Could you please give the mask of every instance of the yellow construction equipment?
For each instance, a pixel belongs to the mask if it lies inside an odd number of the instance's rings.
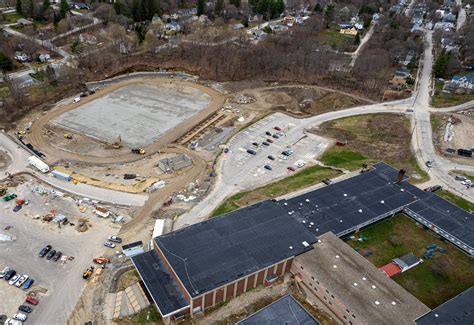
[[[122,147],[121,138],[120,134],[119,134],[116,141],[113,145],[113,148],[116,149],[121,149]]]
[[[64,138],[71,140],[73,138],[71,134],[67,133],[65,135],[64,133]]]
[[[4,196],[7,192],[7,188],[5,187],[0,187],[0,196]]]
[[[144,155],[145,153],[145,149],[141,148],[135,148],[131,149],[131,152],[137,154]]]

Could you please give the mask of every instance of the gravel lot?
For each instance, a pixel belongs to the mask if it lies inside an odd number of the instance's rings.
[[[83,216],[79,211],[69,200],[61,198],[50,200],[44,196],[40,196],[31,192],[31,183],[25,183],[8,192],[17,193],[20,198],[30,199],[30,204],[18,212],[13,212],[14,201],[6,202],[0,200],[0,233],[10,235],[14,240],[7,242],[0,242],[0,268],[8,266],[14,269],[19,273],[28,275],[35,280],[35,284],[30,290],[41,292],[39,296],[40,303],[29,317],[28,323],[35,324],[65,324],[68,316],[77,302],[86,283],[82,278],[82,271],[91,264],[92,257],[100,255],[107,249],[102,245],[108,235],[117,233],[119,229],[112,229],[107,220],[101,220],[89,215],[93,227],[82,233],[77,232],[72,226],[64,226],[60,229],[53,223],[46,223],[33,219],[35,215],[41,215],[54,208],[59,212]],[[19,304],[24,301],[25,291],[15,287],[5,288],[8,284],[1,280],[0,288],[2,295],[0,302],[0,314],[12,316]],[[64,255],[74,256],[74,260],[65,263],[49,261],[44,258],[39,258],[38,251],[47,244],[53,245],[53,249],[60,250]]]
[[[238,134],[229,142],[229,151],[224,157],[221,172],[225,183],[243,188],[252,188],[269,182],[292,173],[287,168],[291,166],[298,170],[297,162],[308,163],[325,150],[329,143],[326,139],[305,132],[303,121],[280,113],[275,113],[264,118]],[[293,154],[289,157],[282,156],[281,152],[288,149],[293,150]],[[281,132],[278,139],[264,134],[268,130],[272,135],[276,133]],[[268,138],[274,142],[267,146],[261,144]],[[256,155],[248,154],[247,149],[255,150]],[[276,160],[269,160],[268,155],[274,156]],[[272,170],[265,169],[264,165],[270,165]],[[251,143],[258,142],[258,148]],[[281,131],[277,131],[273,127],[279,127]]]
[[[114,142],[120,134],[124,145],[131,147],[143,147],[156,141],[160,136],[180,123],[206,107],[210,101],[210,96],[195,88],[180,86],[160,86],[149,84],[131,84],[111,92],[100,98],[87,103],[56,118],[52,122],[57,125],[107,142]]]

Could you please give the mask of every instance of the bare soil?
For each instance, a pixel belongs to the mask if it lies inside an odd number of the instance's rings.
[[[6,152],[2,151],[0,151],[0,170],[4,170],[5,169],[9,166],[11,162],[11,158],[10,157]]]

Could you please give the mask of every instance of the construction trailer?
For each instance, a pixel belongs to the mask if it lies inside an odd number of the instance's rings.
[[[36,168],[42,172],[45,173],[49,172],[50,169],[48,165],[42,161],[42,160],[35,156],[30,156],[28,159],[28,163]]]

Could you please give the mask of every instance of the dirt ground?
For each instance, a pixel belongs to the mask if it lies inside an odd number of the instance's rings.
[[[11,162],[11,160],[9,156],[6,152],[0,151],[0,170],[3,170],[7,168]]]
[[[474,161],[472,158],[462,157],[455,154],[450,154],[445,151],[449,148],[456,149],[474,149],[474,140],[472,135],[474,128],[474,109],[472,109],[453,114],[435,114],[434,121],[436,122],[432,122],[434,129],[434,139],[435,145],[439,152],[451,160],[457,162],[474,165]],[[450,116],[453,125],[448,137],[448,141],[445,141],[446,129]]]

